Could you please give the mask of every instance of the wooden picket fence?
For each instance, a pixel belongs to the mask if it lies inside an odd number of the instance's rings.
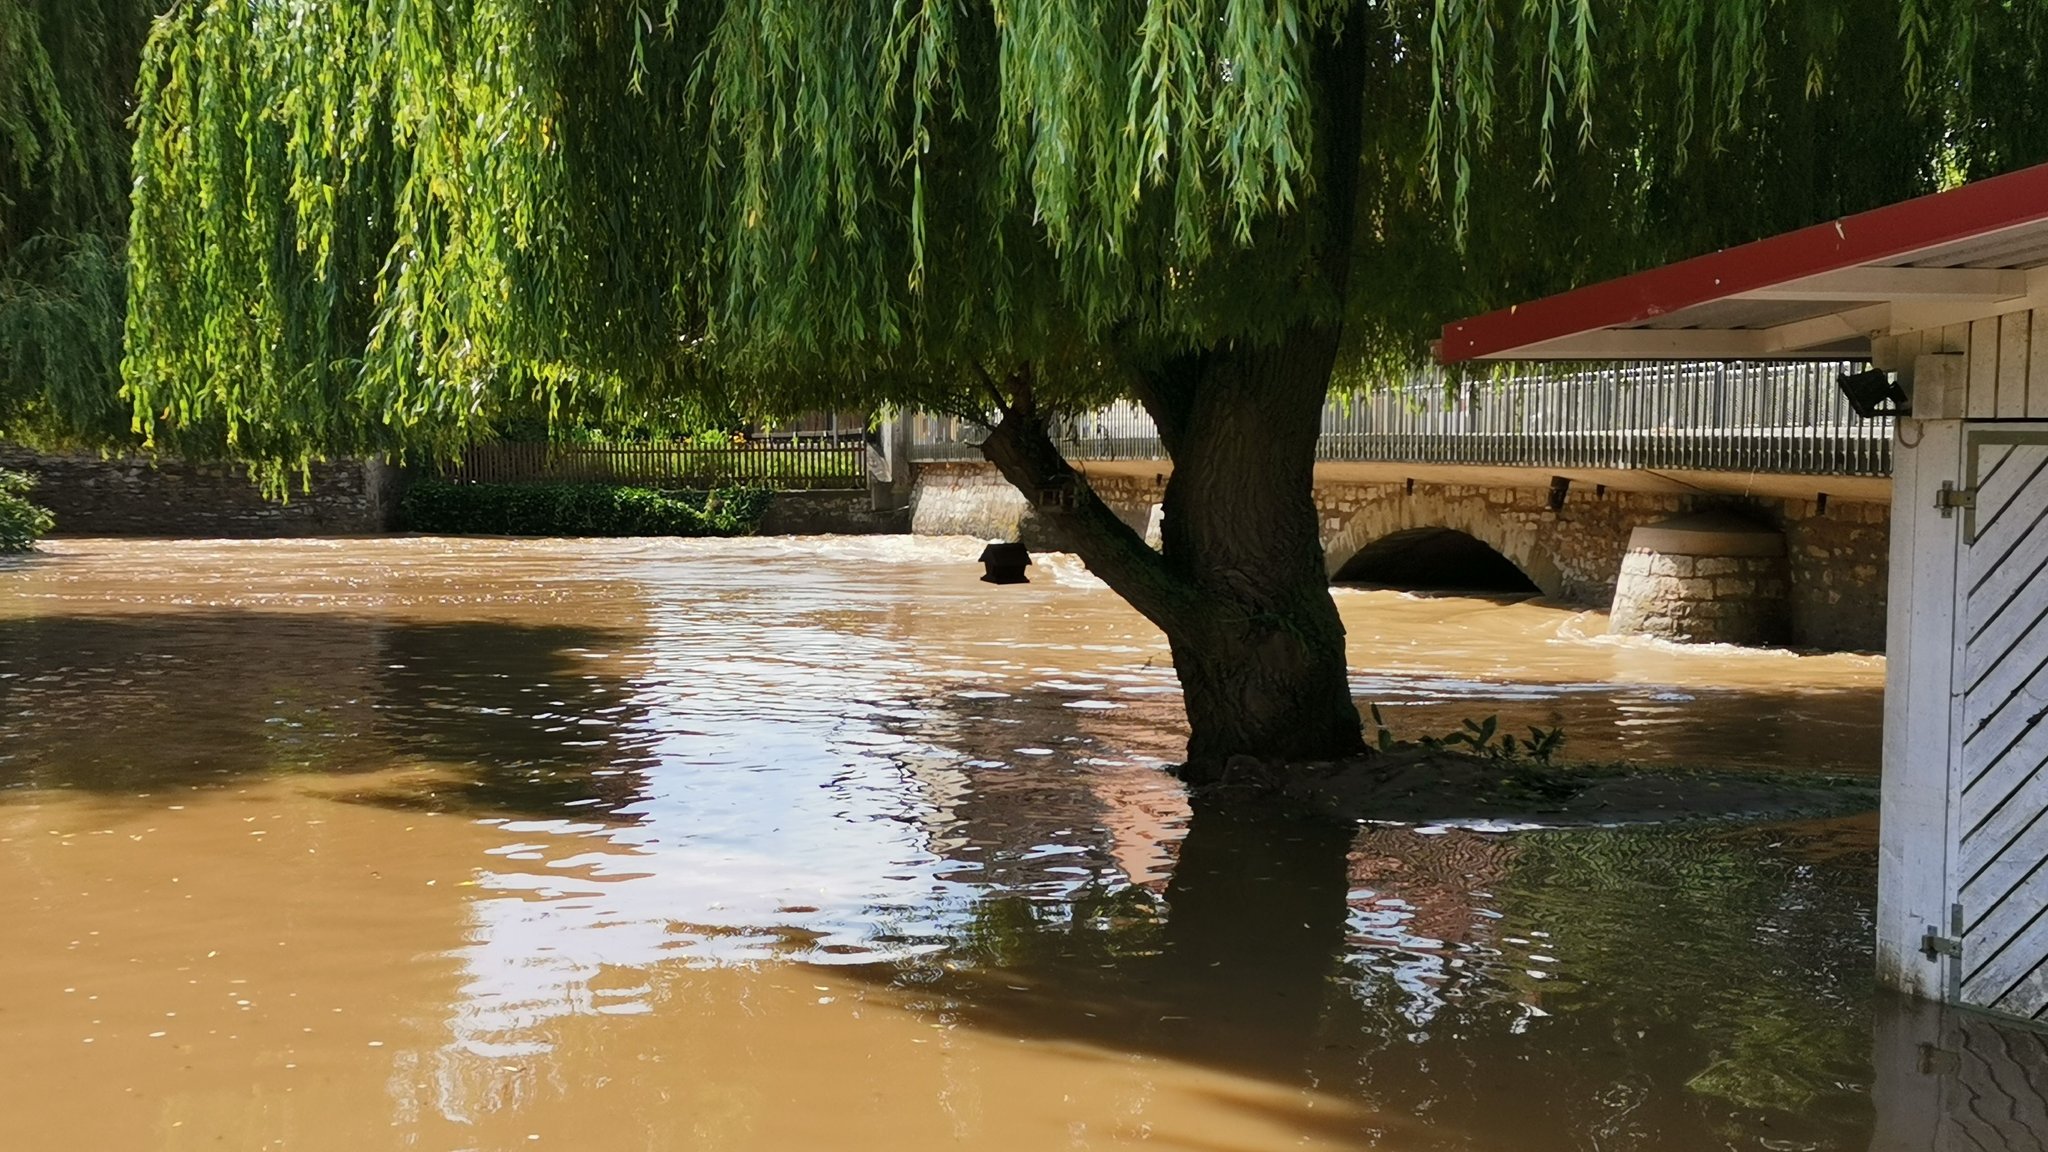
[[[459,464],[443,467],[443,479],[460,483],[594,483],[639,485],[661,488],[699,488],[741,486],[787,489],[852,489],[866,487],[869,449],[863,440],[841,438],[763,440],[708,447],[682,444],[630,443],[562,445],[542,443],[493,443],[471,446]]]

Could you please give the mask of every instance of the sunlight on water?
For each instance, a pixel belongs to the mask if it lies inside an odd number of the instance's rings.
[[[1871,1140],[1873,822],[1561,832],[1490,825],[1329,831],[1189,810],[1164,766],[1184,740],[1163,641],[1067,558],[1044,560],[1027,587],[981,585],[971,540],[67,542],[0,575],[0,992],[0,1147],[871,1148],[1864,1148]],[[1498,712],[1506,725],[1565,725],[1574,755],[1760,770],[1874,771],[1882,660],[1610,642],[1595,615],[1544,605],[1340,590],[1359,695],[1412,735]]]

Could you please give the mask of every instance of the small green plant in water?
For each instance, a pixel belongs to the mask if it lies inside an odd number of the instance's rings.
[[[1381,752],[1390,752],[1406,748],[1463,749],[1495,760],[1549,766],[1556,752],[1564,744],[1565,734],[1561,727],[1545,728],[1531,726],[1527,737],[1519,738],[1510,733],[1500,732],[1497,714],[1481,720],[1466,719],[1460,729],[1441,736],[1425,736],[1415,742],[1397,739],[1385,722],[1378,704],[1373,704],[1369,710],[1377,731],[1376,743]]]
[[[54,516],[47,510],[29,501],[28,494],[35,485],[34,478],[23,473],[0,470],[0,554],[30,551],[39,539],[50,531],[55,523]]]

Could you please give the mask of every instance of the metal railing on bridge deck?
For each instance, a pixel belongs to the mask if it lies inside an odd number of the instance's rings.
[[[1892,422],[1856,417],[1837,387],[1836,376],[1862,367],[1858,363],[1757,364],[1630,364],[1572,373],[1447,384],[1439,377],[1424,377],[1407,386],[1336,397],[1326,406],[1317,451],[1320,459],[1570,469],[1635,469],[1889,476]],[[1127,401],[1059,421],[1054,434],[1065,454],[1081,461],[1166,459],[1153,422],[1140,406]],[[954,417],[915,416],[911,455],[921,461],[978,459],[979,427]]]

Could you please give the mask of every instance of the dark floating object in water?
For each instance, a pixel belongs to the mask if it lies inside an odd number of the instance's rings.
[[[1025,571],[1031,562],[1031,556],[1022,543],[992,543],[986,547],[980,558],[986,569],[982,581],[999,585],[1029,583]]]

